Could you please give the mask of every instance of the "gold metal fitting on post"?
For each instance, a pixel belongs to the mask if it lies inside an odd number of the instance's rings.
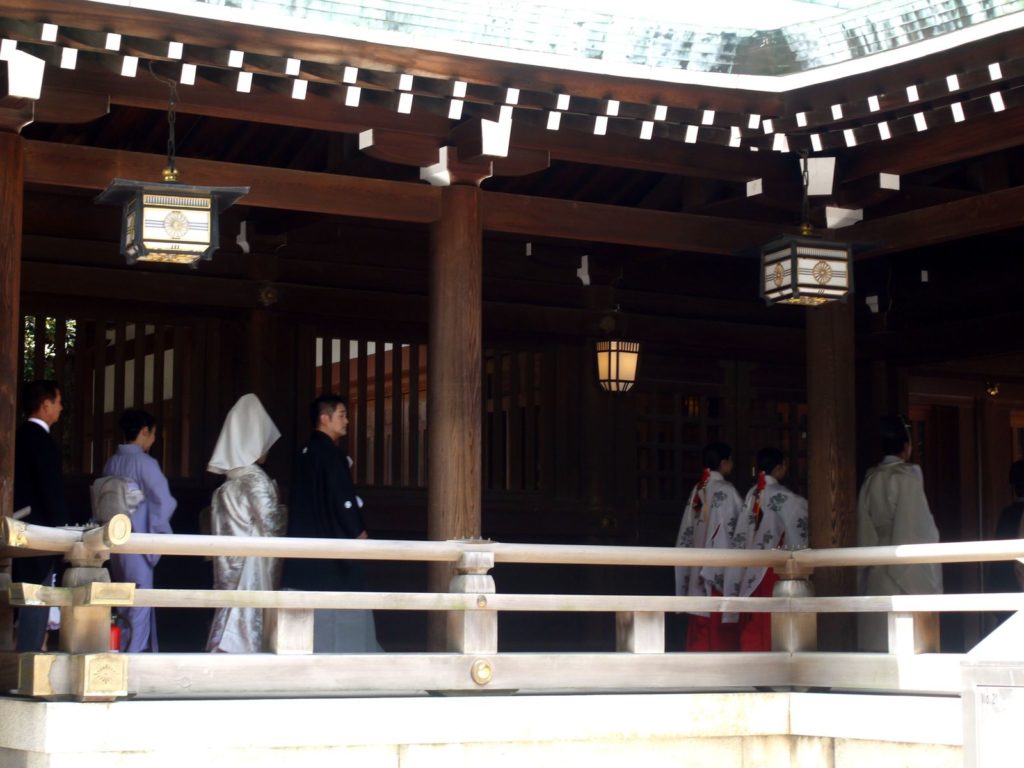
[[[486,685],[493,679],[493,669],[489,661],[482,659],[476,659],[471,666],[471,676],[474,682],[481,686]]]

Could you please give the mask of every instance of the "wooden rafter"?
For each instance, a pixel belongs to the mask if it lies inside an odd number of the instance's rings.
[[[757,245],[779,234],[778,227],[702,216],[496,193],[483,193],[484,229],[491,231],[728,255]],[[434,222],[439,216],[439,190],[421,184],[352,177],[183,158],[178,163],[182,179],[194,184],[252,186],[243,203],[251,206],[418,223]],[[91,190],[103,190],[114,176],[126,178],[158,178],[165,159],[158,155],[31,141],[26,142],[26,183]]]

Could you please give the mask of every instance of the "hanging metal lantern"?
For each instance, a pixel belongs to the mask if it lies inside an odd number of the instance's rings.
[[[249,192],[249,187],[207,187],[183,185],[176,182],[146,182],[115,178],[105,191],[96,198],[96,202],[122,205],[121,252],[129,265],[138,261],[169,263],[195,266],[199,260],[209,260],[219,245],[219,214]]]
[[[640,343],[618,340],[601,340],[596,343],[597,367],[599,383],[604,390],[615,392],[625,392],[632,388],[636,380],[640,351]]]
[[[805,225],[800,236],[788,236],[763,246],[761,250],[761,266],[762,276],[760,294],[767,304],[783,303],[814,306],[838,299],[843,301],[852,289],[851,248],[849,244],[813,238],[810,227]]]
[[[219,246],[219,214],[250,191],[250,187],[204,187],[179,184],[176,166],[175,126],[176,82],[157,76],[149,67],[152,74],[170,87],[168,114],[167,166],[162,172],[162,182],[148,182],[115,178],[96,199],[96,203],[123,205],[120,250],[129,265],[139,261],[189,265],[195,267],[200,260],[209,260]]]

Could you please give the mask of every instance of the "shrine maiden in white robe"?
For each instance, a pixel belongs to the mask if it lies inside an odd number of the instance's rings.
[[[277,486],[257,463],[281,435],[254,393],[243,396],[229,412],[207,470],[228,477],[214,493],[211,509],[211,532],[216,535],[261,536],[283,536],[286,528],[286,511],[279,502]],[[255,653],[262,649],[262,610],[249,608],[217,608],[207,643],[207,651]],[[281,560],[273,558],[221,556],[214,558],[214,587],[223,590],[276,590],[280,584]]]
[[[691,492],[684,510],[676,543],[676,547],[732,549],[735,545],[733,541],[739,517],[742,511],[742,500],[735,488],[716,470],[707,473],[706,481],[699,482]],[[725,596],[736,589],[734,585],[726,584],[726,571],[720,566],[675,567],[676,595],[705,597],[712,594],[712,587]],[[736,614],[724,614],[722,620],[726,623],[734,623],[737,619]],[[707,612],[692,612],[699,616],[708,616]]]
[[[858,502],[858,546],[882,546],[939,542],[939,535],[925,495],[920,466],[906,463],[897,456],[887,456],[880,464],[869,470],[860,491]],[[859,576],[860,595],[937,594],[942,592],[942,577],[940,564],[914,564],[910,565],[879,565],[861,569]],[[886,613],[863,613],[858,618],[858,640],[861,650],[885,652],[888,647]]]
[[[737,548],[756,549],[804,549],[808,547],[808,508],[806,499],[790,490],[770,475],[766,475],[759,499],[756,485],[748,491],[735,538]],[[729,571],[728,583],[737,585],[738,590],[735,596],[746,597],[751,596],[764,579],[767,567],[750,567]]]

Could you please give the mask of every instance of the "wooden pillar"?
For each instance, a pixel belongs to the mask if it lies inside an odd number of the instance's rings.
[[[480,209],[481,192],[476,186],[462,185],[441,188],[441,218],[432,226],[429,287],[428,444],[428,539],[439,540],[478,538],[481,534],[482,346],[482,233]],[[445,648],[445,616],[438,614],[431,616],[428,643],[433,650]],[[429,583],[431,591],[446,592],[453,572],[449,565],[431,566]]]
[[[833,302],[807,311],[807,378],[808,412],[809,510],[810,542],[812,548],[832,548],[856,545],[856,441],[855,432],[853,303]],[[822,616],[819,628],[819,647],[823,650],[853,650],[856,634],[854,621],[850,615]],[[814,573],[815,592],[822,596],[854,594],[856,582],[855,569],[820,569]]]
[[[24,165],[23,141],[19,134],[0,131],[0,515],[9,516],[13,513],[14,435],[17,423],[19,331],[20,308],[19,304],[23,209]],[[9,607],[0,610],[0,650],[13,650],[13,617]],[[0,563],[0,588],[6,588],[10,577],[10,559],[2,559]]]

